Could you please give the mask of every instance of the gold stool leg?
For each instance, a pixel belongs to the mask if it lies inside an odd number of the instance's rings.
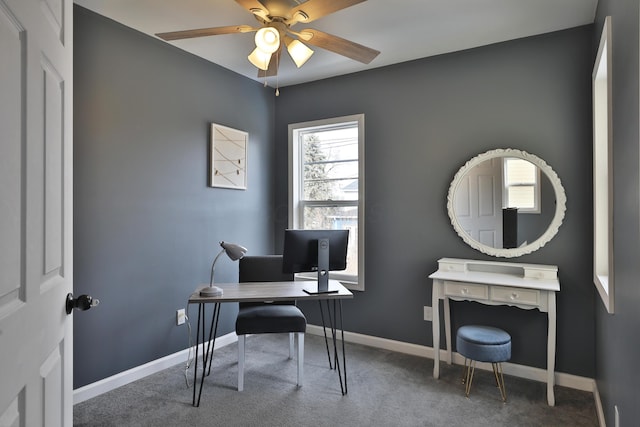
[[[465,382],[464,380],[465,386],[465,397],[469,397],[470,392],[474,373],[475,369],[475,362],[474,360],[470,360],[470,362],[467,368],[466,373]],[[466,366],[466,362],[465,360],[465,364]]]
[[[505,402],[507,401],[506,388],[505,388],[503,372],[501,363],[492,363],[492,366],[498,389],[499,388],[502,400]]]
[[[461,384],[465,384],[466,380],[467,372],[467,363],[468,359],[465,357],[463,370],[461,382],[463,383]]]

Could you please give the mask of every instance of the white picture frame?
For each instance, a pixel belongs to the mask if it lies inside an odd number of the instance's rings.
[[[211,123],[210,150],[209,185],[211,187],[246,190],[247,186],[247,157],[248,133],[244,131],[213,123]]]

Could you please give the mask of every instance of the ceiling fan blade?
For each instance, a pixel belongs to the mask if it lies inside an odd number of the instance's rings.
[[[367,0],[309,0],[291,9],[290,12],[293,22],[290,23],[301,22],[307,23],[313,21],[322,17],[357,4]],[[300,12],[309,17],[306,19],[298,19],[301,17],[295,13]]]
[[[253,31],[257,31],[257,29],[246,25],[237,25],[233,26],[215,27],[178,31],[161,33],[156,33],[156,36],[166,41],[209,36],[236,33],[244,33]]]
[[[299,37],[306,43],[347,57],[365,64],[368,64],[379,55],[379,51],[370,48],[336,36],[313,29],[304,29],[298,33]]]

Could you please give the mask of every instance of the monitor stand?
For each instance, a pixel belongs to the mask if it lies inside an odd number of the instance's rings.
[[[337,293],[339,290],[330,290],[328,285],[329,281],[329,239],[318,239],[318,257],[317,286],[309,287],[302,289],[308,294],[316,294]]]

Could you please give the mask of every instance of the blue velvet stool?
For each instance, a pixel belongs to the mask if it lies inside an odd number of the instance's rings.
[[[501,329],[493,327],[477,325],[467,325],[459,328],[457,332],[456,341],[457,352],[465,357],[465,372],[463,380],[465,387],[465,396],[469,396],[475,368],[475,361],[491,363],[496,381],[498,387],[503,401],[506,402],[506,392],[501,362],[509,361],[511,354],[511,336],[505,331]]]

